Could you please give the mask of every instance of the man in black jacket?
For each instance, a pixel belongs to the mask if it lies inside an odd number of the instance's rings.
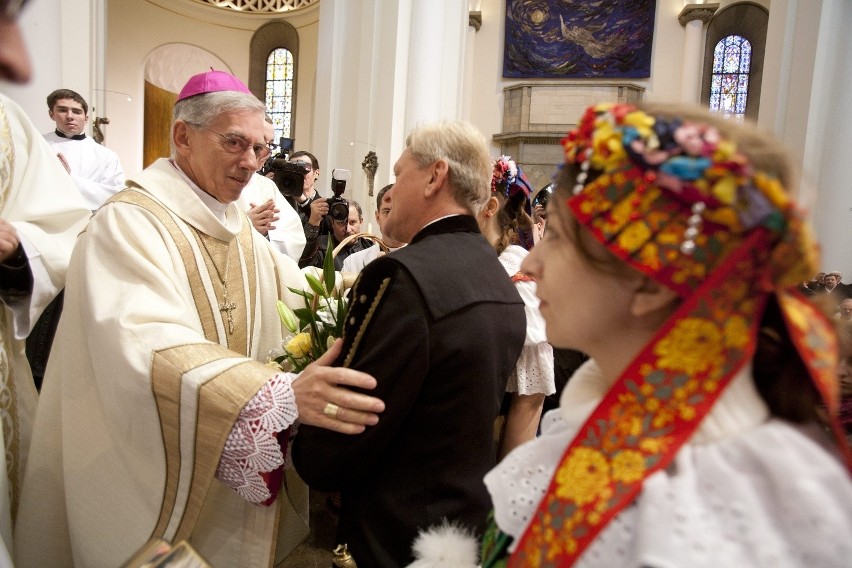
[[[342,492],[338,541],[347,544],[359,566],[392,567],[409,564],[411,544],[419,531],[447,519],[481,533],[491,503],[481,478],[497,461],[492,429],[510,372],[520,352],[525,336],[524,306],[491,247],[479,232],[473,215],[489,196],[490,161],[484,136],[466,123],[447,122],[417,127],[406,140],[407,147],[393,169],[397,179],[390,192],[392,208],[383,229],[390,237],[410,245],[367,264],[352,291],[343,349],[337,364],[368,372],[379,381],[373,394],[385,400],[386,408],[377,426],[353,438],[309,427],[301,427],[292,453],[297,470],[313,488]],[[337,407],[329,404],[327,414],[336,415]]]

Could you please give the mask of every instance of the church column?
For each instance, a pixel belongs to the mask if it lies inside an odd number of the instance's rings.
[[[804,1],[798,6],[795,21],[797,27],[802,25],[803,16],[801,12],[819,8],[816,28],[797,30],[797,47],[801,42],[799,38],[811,38],[816,45],[809,67],[813,69],[813,81],[806,83],[799,79],[799,73],[794,69],[791,75],[791,84],[808,93],[808,107],[802,111],[791,106],[798,99],[791,97],[787,113],[801,112],[807,115],[806,131],[798,136],[804,140],[801,169],[803,173],[802,196],[805,205],[813,211],[812,219],[822,248],[822,270],[840,270],[843,274],[842,283],[852,283],[852,259],[848,247],[852,240],[852,162],[848,158],[848,137],[852,127],[852,106],[848,101],[852,86],[852,42],[848,41],[849,25],[852,20],[852,3],[847,0],[822,0],[821,5]]]
[[[417,122],[460,118],[462,114],[466,31],[468,27],[468,3],[458,0],[323,0],[320,4],[319,33],[313,127],[313,148],[322,166],[321,193],[327,196],[332,167],[349,169],[352,174],[345,196],[360,201],[366,216],[374,209],[374,197],[369,196],[361,164],[368,150],[376,151],[379,164],[375,180],[376,190],[392,180],[392,166],[402,151],[406,134]]]
[[[712,17],[718,8],[720,4],[687,4],[679,14],[678,19],[679,23],[685,28],[683,58],[682,63],[681,102],[696,104],[700,103],[700,92],[702,80],[703,62],[704,26]]]
[[[472,96],[474,71],[474,51],[476,34],[482,26],[482,16],[481,11],[475,10],[470,10],[468,18],[468,26],[466,32],[465,53],[463,98],[461,118],[471,121]]]
[[[406,130],[410,130],[417,122],[460,118],[462,109],[461,103],[465,54],[465,40],[468,20],[467,3],[456,0],[411,0],[411,19],[409,25],[409,45],[406,114]]]

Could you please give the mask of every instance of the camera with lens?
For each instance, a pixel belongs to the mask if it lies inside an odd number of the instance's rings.
[[[304,183],[304,177],[306,173],[310,172],[310,166],[301,162],[289,162],[286,158],[278,157],[274,157],[269,160],[260,171],[261,175],[265,175],[270,172],[274,173],[272,178],[282,195],[289,198],[295,198],[302,194]]]
[[[334,195],[326,200],[329,206],[329,216],[335,221],[342,222],[348,220],[349,214],[349,202],[341,196],[345,192],[346,183],[351,177],[350,170],[342,169],[334,169],[332,173],[331,188]]]
[[[533,199],[532,204],[533,208],[539,205],[545,208],[548,202],[557,183],[551,182],[539,190]]]

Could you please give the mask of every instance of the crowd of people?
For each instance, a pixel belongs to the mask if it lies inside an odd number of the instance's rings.
[[[0,566],[120,566],[157,543],[188,543],[211,567],[272,566],[283,562],[308,533],[308,488],[339,493],[337,540],[362,567],[635,566],[775,566],[840,568],[852,558],[852,454],[846,441],[852,419],[852,297],[839,272],[817,273],[816,247],[788,190],[794,182],[786,156],[774,141],[752,129],[692,108],[603,104],[589,107],[563,141],[564,159],[553,184],[536,196],[519,165],[508,156],[490,157],[486,137],[462,120],[423,123],[410,130],[393,169],[394,181],[377,193],[374,214],[383,238],[360,239],[364,214],[358,202],[345,200],[348,215],[330,213],[340,202],[317,191],[321,164],[309,151],[287,157],[304,170],[302,194],[286,198],[274,181],[258,173],[272,154],[273,133],[263,105],[236,76],[212,70],[188,78],[173,108],[171,155],[126,178],[116,156],[85,135],[89,106],[76,92],[61,88],[47,98],[56,131],[42,136],[15,103],[0,93],[0,261],[2,417],[5,473],[0,480]],[[266,360],[287,333],[277,303],[304,308],[305,273],[321,266],[331,245],[336,270],[354,275],[343,336],[301,373],[286,372]],[[24,342],[47,305],[64,290],[65,298],[40,393],[30,373]],[[29,72],[15,21],[23,2],[0,2],[0,69],[4,80],[25,81]],[[581,354],[570,380],[561,380],[560,352]],[[559,395],[559,406],[547,412],[547,399]]]

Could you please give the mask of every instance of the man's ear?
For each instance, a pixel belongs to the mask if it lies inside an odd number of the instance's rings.
[[[643,274],[635,285],[633,299],[631,303],[631,314],[636,317],[643,317],[663,309],[667,311],[675,306],[679,298],[676,292],[660,283]]]
[[[425,196],[430,197],[437,193],[440,189],[446,185],[445,181],[448,177],[448,171],[449,167],[447,161],[444,159],[440,159],[428,166],[429,174],[429,178],[425,190]]]
[[[188,151],[189,141],[189,126],[184,120],[177,120],[174,126],[172,136],[174,145],[177,153],[182,155]]]

